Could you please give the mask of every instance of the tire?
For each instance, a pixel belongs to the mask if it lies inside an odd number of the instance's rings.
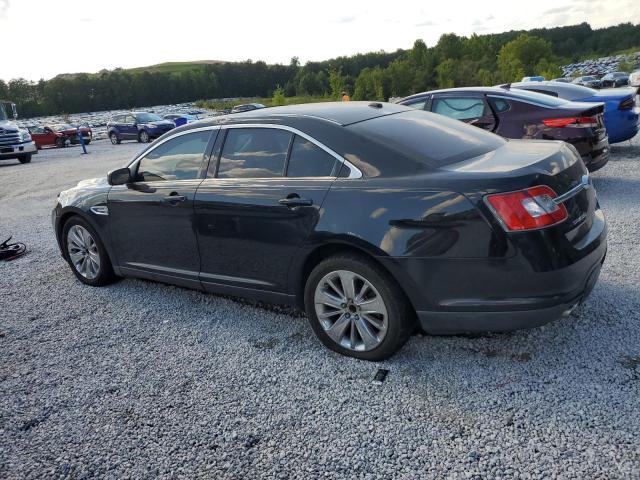
[[[30,163],[32,159],[32,154],[26,154],[18,157],[19,162],[22,164]]]
[[[64,148],[66,144],[65,139],[61,137],[57,137],[55,141],[55,144],[57,148]]]
[[[150,139],[148,132],[145,131],[147,130],[141,130],[138,135],[138,142],[143,143],[149,143]]]
[[[113,282],[116,278],[113,268],[105,247],[98,234],[85,220],[78,216],[73,216],[65,224],[62,231],[62,244],[64,256],[76,278],[85,284],[92,286],[102,286]],[[83,254],[80,250],[89,251]]]
[[[113,145],[116,145],[121,143],[121,140],[120,140],[115,132],[113,132],[109,134],[109,136],[110,140]]]
[[[354,254],[343,254],[326,258],[313,269],[306,282],[304,294],[305,309],[312,328],[321,342],[330,349],[344,355],[370,361],[379,361],[387,359],[395,353],[405,344],[415,325],[415,316],[405,295],[392,277],[378,265],[366,257]],[[356,295],[345,294],[344,285],[354,285],[351,289]]]

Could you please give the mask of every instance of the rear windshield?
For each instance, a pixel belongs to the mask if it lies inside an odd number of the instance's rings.
[[[505,144],[505,140],[498,136],[483,130],[440,115],[418,110],[413,110],[379,117],[350,125],[347,128],[378,144],[436,168],[448,165],[490,152]]]

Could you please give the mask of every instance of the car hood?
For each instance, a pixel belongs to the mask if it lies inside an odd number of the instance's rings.
[[[18,131],[18,127],[12,122],[8,120],[0,120],[0,128],[10,131]]]
[[[169,126],[173,127],[174,125],[173,121],[167,120],[159,120],[161,121],[146,122],[145,125],[156,126]]]
[[[105,177],[101,177],[89,179],[82,180],[73,188],[96,188],[109,187],[108,180],[106,176]]]

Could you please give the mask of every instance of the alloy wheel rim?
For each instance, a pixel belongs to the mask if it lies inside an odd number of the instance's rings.
[[[141,138],[143,143],[147,143],[148,141],[148,135],[147,133],[143,131],[141,134]]]
[[[67,236],[67,248],[70,259],[76,271],[85,278],[90,280],[94,279],[98,276],[100,269],[100,258],[97,245],[95,241],[87,229],[79,225],[74,225],[69,230]]]
[[[114,146],[117,142],[117,136],[114,134],[111,135],[111,141],[113,145],[114,143]]]
[[[314,297],[315,311],[322,328],[333,341],[342,347],[354,351],[369,351],[378,347],[385,337],[388,329],[388,315],[385,303],[378,291],[369,281],[362,276],[353,272],[345,270],[338,270],[329,273],[322,278],[316,287]]]

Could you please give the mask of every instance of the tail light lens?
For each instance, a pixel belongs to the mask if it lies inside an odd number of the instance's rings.
[[[548,127],[556,128],[571,127],[596,127],[599,125],[597,116],[583,116],[579,117],[568,117],[560,118],[546,119],[541,122]]]
[[[620,102],[618,109],[621,110],[628,110],[634,108],[635,104],[634,97],[630,97]]]
[[[512,192],[488,195],[485,199],[489,206],[507,230],[512,231],[522,231],[546,227],[560,223],[568,217],[567,210],[563,204],[556,204],[554,200],[558,195],[548,186],[537,186],[528,189]]]

